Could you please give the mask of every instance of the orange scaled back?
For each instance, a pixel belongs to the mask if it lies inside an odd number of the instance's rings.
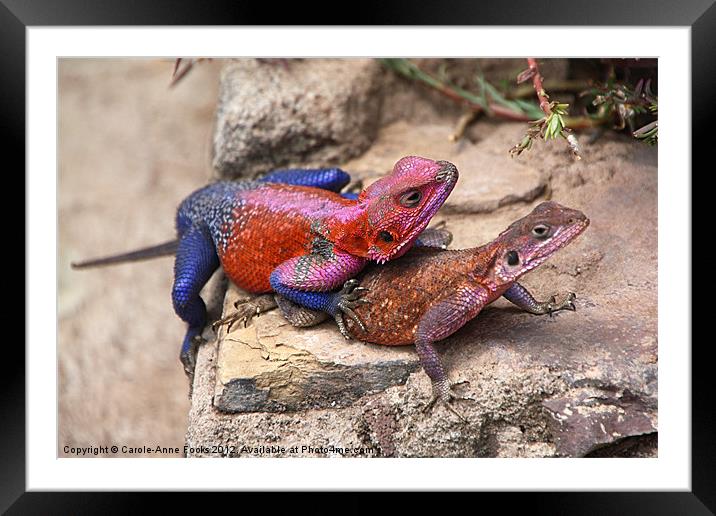
[[[240,192],[238,201],[232,212],[231,222],[220,230],[228,236],[226,246],[218,249],[220,261],[228,278],[241,288],[254,293],[266,293],[272,290],[269,281],[272,271],[285,260],[310,253],[315,235],[311,232],[311,224],[316,220],[330,215],[342,208],[355,205],[356,201],[346,199],[331,191],[299,186],[268,183],[259,188]]]

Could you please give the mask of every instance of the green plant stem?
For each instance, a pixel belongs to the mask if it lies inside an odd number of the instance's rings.
[[[473,111],[484,112],[490,115],[517,121],[528,121],[532,118],[525,113],[508,107],[493,101],[487,101],[483,98],[459,87],[449,85],[419,68],[414,64],[406,59],[382,59],[381,61],[385,66],[406,77],[426,84],[452,100],[464,104]]]
[[[449,85],[421,69],[413,63],[406,59],[380,59],[379,61],[387,68],[409,79],[418,81],[434,89],[443,95],[477,113],[483,112],[492,117],[524,122],[533,120],[538,117],[539,109],[536,105],[528,112],[523,109],[515,109],[507,99],[502,98],[497,90],[486,81],[480,80],[484,92],[490,93],[493,100],[491,101],[482,96],[477,95],[456,86]],[[565,126],[574,129],[580,129],[600,126],[608,121],[607,119],[596,119],[588,117],[564,117]]]

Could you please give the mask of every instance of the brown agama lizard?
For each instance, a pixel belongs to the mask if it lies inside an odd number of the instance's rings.
[[[464,250],[414,249],[403,257],[388,264],[371,268],[350,282],[350,287],[359,302],[354,309],[366,327],[365,332],[350,320],[349,331],[357,340],[384,345],[405,345],[414,343],[424,369],[432,381],[433,397],[427,409],[438,400],[444,403],[457,397],[433,344],[453,334],[477,315],[486,306],[502,296],[521,308],[533,314],[551,314],[560,310],[576,310],[573,301],[576,296],[571,292],[562,303],[557,303],[553,295],[548,301],[538,301],[518,281],[521,276],[540,265],[553,254],[571,242],[587,228],[590,220],[581,212],[550,201],[541,203],[529,214],[513,223],[494,240],[486,245]],[[295,326],[312,326],[328,317],[324,313],[303,308],[277,295],[275,301],[270,298],[259,298],[243,307],[248,317],[278,304],[288,321]],[[448,403],[447,407],[460,416]]]

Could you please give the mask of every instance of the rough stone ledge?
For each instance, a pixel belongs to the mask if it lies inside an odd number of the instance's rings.
[[[315,328],[298,330],[287,327],[275,311],[256,319],[256,344],[240,346],[251,353],[244,373],[232,374],[214,343],[199,350],[187,443],[191,446],[235,445],[234,456],[252,455],[240,446],[270,443],[299,450],[270,456],[336,456],[334,452],[300,452],[301,445],[375,448],[378,456],[413,457],[450,457],[657,456],[658,405],[656,151],[619,137],[607,138],[585,147],[583,163],[566,162],[562,147],[549,144],[519,162],[548,177],[547,190],[552,199],[585,212],[593,222],[583,236],[524,278],[524,284],[539,298],[571,291],[577,292],[577,312],[562,312],[551,318],[524,314],[500,299],[437,347],[451,378],[469,380],[464,393],[474,399],[456,403],[468,422],[463,423],[439,405],[426,414],[423,409],[430,397],[430,381],[418,365],[413,347],[390,348],[344,341],[331,321]],[[407,373],[392,376],[396,383],[375,391],[360,385],[363,371],[332,395],[337,405],[312,408],[295,400],[311,395],[302,374],[293,374],[304,386],[293,390],[290,382],[275,382],[268,391],[274,400],[286,396],[298,409],[281,413],[261,411],[230,414],[217,409],[217,393],[234,378],[253,378],[290,361],[329,364],[332,372],[337,364],[358,371],[373,364],[402,362]],[[488,213],[438,215],[455,234],[454,247],[469,247],[491,240],[510,223],[530,210],[536,200],[508,204]],[[367,178],[385,172],[399,156],[410,152],[450,160],[442,139],[419,138],[423,128],[403,125],[400,142],[422,141],[421,148],[383,148],[383,156],[372,151],[345,169]],[[485,138],[476,146],[474,166],[456,161],[463,177],[469,179],[477,164],[491,161],[523,129],[513,124],[477,124],[474,130]],[[456,153],[471,146],[459,143]],[[478,175],[483,182],[495,174]],[[252,343],[250,332],[241,339]],[[366,451],[356,456],[377,456]]]
[[[332,407],[337,408],[349,405],[365,395],[382,391],[390,386],[404,384],[410,374],[419,368],[418,357],[407,350],[397,350],[345,340],[332,326],[332,321],[308,331],[295,330],[280,317],[278,309],[255,318],[247,327],[233,326],[230,332],[220,330],[214,405],[224,412],[280,412]],[[225,315],[232,312],[236,299],[246,296],[231,284],[225,300]]]
[[[627,391],[617,392],[601,389],[588,388],[572,390],[565,396],[545,400],[542,404],[550,415],[549,427],[555,439],[556,451],[559,456],[583,456],[604,446],[612,444],[625,438],[655,433],[657,431],[655,407],[643,398]]]

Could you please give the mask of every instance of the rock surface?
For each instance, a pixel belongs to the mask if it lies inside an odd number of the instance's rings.
[[[455,147],[435,135],[451,133],[451,126],[423,128],[403,123],[381,132],[375,145],[362,157],[342,166],[367,179],[385,170],[417,141],[421,155],[454,161],[460,169],[465,192],[434,219],[445,220],[455,236],[452,248],[471,247],[489,240],[546,197],[585,212],[593,222],[585,234],[525,278],[523,283],[539,298],[577,292],[577,312],[562,312],[551,318],[525,314],[500,299],[437,348],[452,378],[470,381],[462,390],[474,399],[455,404],[469,422],[463,423],[441,406],[426,414],[422,411],[430,396],[430,381],[421,369],[415,367],[414,348],[386,348],[342,340],[331,321],[311,330],[282,326],[277,313],[262,315],[232,343],[227,336],[200,349],[187,440],[193,455],[211,455],[200,447],[222,444],[237,446],[231,455],[250,456],[253,452],[245,447],[270,443],[285,449],[262,454],[274,456],[480,456],[503,457],[600,456],[655,456],[657,452],[657,173],[656,150],[611,134],[584,148],[582,162],[572,162],[561,141],[539,145],[513,162],[503,156],[525,129],[521,124],[479,122],[472,130],[473,145],[466,141]],[[512,197],[500,174],[507,169],[515,180],[517,195]],[[231,396],[232,381],[241,379],[246,397]],[[397,375],[380,368],[385,362],[400,370]],[[250,412],[228,414],[219,407]],[[335,379],[345,377],[343,388]],[[541,185],[537,193],[528,185]]]
[[[321,59],[288,60],[283,62],[243,59],[229,62],[222,73],[214,137],[214,153],[213,164],[218,175],[223,178],[247,177],[273,169],[289,166],[317,166],[336,165],[366,150],[373,140],[378,129],[380,107],[383,99],[379,92],[383,71],[376,61],[368,59],[359,60]]]
[[[475,145],[466,140],[453,144],[448,138],[453,128],[442,124],[416,124],[400,121],[381,129],[378,139],[368,152],[359,158],[345,163],[343,168],[357,178],[363,178],[366,185],[389,172],[397,160],[403,156],[415,154],[438,160],[446,160],[455,164],[460,172],[458,183],[442,208],[442,213],[475,213],[490,212],[501,206],[518,202],[532,201],[546,190],[548,174],[510,158],[506,152],[495,151],[489,142]]]
[[[321,325],[312,331],[298,332],[281,317],[277,309],[255,318],[246,328],[239,324],[233,325],[228,333],[226,326],[219,330],[216,380],[215,407],[230,412],[247,412],[262,411],[279,412],[310,408],[347,406],[365,395],[381,391],[392,385],[405,383],[409,374],[419,368],[417,356],[409,349],[387,350],[380,346],[359,344],[347,341],[329,325]],[[231,313],[235,300],[246,295],[231,285],[226,295],[224,313]]]

